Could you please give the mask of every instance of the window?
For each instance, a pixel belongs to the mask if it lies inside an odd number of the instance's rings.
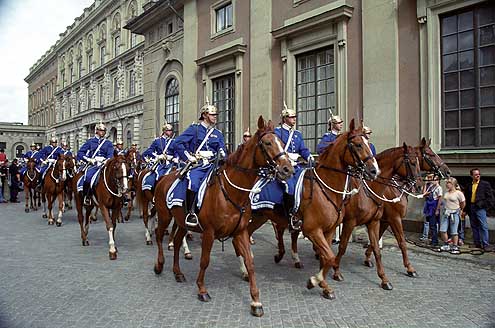
[[[126,134],[127,149],[128,148],[130,148],[132,144],[132,134],[130,130],[128,130]]]
[[[131,32],[130,33],[130,46],[131,48],[135,46],[137,43],[137,35]]]
[[[297,101],[297,126],[304,136],[305,144],[312,152],[316,152],[316,145],[321,137],[327,130],[327,122],[330,115],[329,108],[336,114],[335,109],[335,88],[334,65],[334,51],[333,46],[328,48],[318,50],[300,55],[296,57],[297,65],[297,79],[296,83],[297,87],[296,95]]]
[[[0,142],[0,149],[1,149],[5,150],[6,148],[6,142]]]
[[[132,70],[130,70],[129,73],[129,95],[130,97],[135,96],[135,82],[136,84],[135,77],[135,72]]]
[[[73,67],[74,66],[70,65],[70,70],[69,83],[70,85],[73,81],[73,76],[74,72]]]
[[[16,152],[15,157],[17,158],[21,158],[24,152],[24,147],[22,145],[18,145],[17,147],[16,145]]]
[[[83,74],[82,69],[83,69],[82,64],[82,59],[78,59],[77,66],[78,74],[78,78],[81,78]]]
[[[100,65],[103,65],[105,62],[106,48],[105,46],[101,46],[100,51]]]
[[[105,105],[104,94],[104,88],[103,84],[100,84],[99,87],[99,99],[100,107],[103,107]]]
[[[60,74],[61,76],[61,88],[64,88],[65,86],[65,71],[66,70],[62,69]],[[36,102],[35,105],[36,107]]]
[[[92,108],[92,106],[91,99],[92,101],[91,93],[88,91],[86,91],[87,107],[88,110]]]
[[[88,70],[89,72],[93,71],[93,56],[91,51],[89,54],[88,52],[87,58],[87,62]]]
[[[174,127],[174,132],[178,133],[179,128],[179,96],[180,92],[179,85],[177,79],[173,78],[167,82],[165,96],[165,120]]]
[[[233,9],[232,2],[230,2],[225,5],[215,10],[216,20],[216,27],[215,32],[218,32],[217,33],[226,29],[233,26]]]
[[[114,41],[114,56],[117,57],[120,53],[120,35],[116,35],[118,36],[115,36]]]
[[[495,4],[489,3],[458,12],[450,13],[440,17],[441,23],[442,90],[442,118],[443,136],[442,145],[446,148],[464,148],[493,147],[495,143]]]
[[[234,126],[235,118],[234,114],[235,110],[235,80],[234,73],[230,75],[213,80],[213,103],[218,109],[218,114],[217,124],[219,129],[223,132],[227,149],[232,153],[235,149],[235,131]]]
[[[168,34],[172,34],[173,32],[173,25],[172,23],[168,23]]]
[[[114,90],[113,98],[115,102],[119,100],[119,88],[118,79],[119,78],[115,77],[113,79],[113,92]]]

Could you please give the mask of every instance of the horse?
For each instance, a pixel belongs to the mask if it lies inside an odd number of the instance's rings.
[[[251,297],[251,314],[258,317],[263,315],[263,308],[259,298],[259,291],[256,285],[253,260],[247,230],[251,210],[249,202],[249,194],[252,190],[259,173],[259,168],[265,168],[281,180],[286,180],[293,175],[294,170],[280,140],[276,135],[271,120],[267,124],[261,115],[257,122],[258,129],[252,138],[228,157],[225,163],[219,166],[218,171],[214,172],[206,190],[203,202],[198,214],[200,224],[191,230],[202,233],[202,247],[199,273],[196,281],[198,288],[198,297],[200,301],[207,302],[211,300],[204,282],[205,272],[209,264],[211,251],[214,239],[220,239],[225,240],[231,236],[237,256],[242,256],[248,271]],[[163,242],[164,232],[173,217],[178,226],[174,241],[174,260],[173,271],[177,282],[185,282],[185,277],[179,267],[179,247],[186,233],[185,213],[183,208],[176,206],[169,210],[165,203],[167,193],[173,182],[180,177],[180,172],[176,171],[163,177],[158,183],[155,190],[156,207],[158,216],[158,227],[156,231],[156,240],[158,248],[157,260],[154,267],[155,274],[160,274],[163,269],[164,261]]]
[[[400,197],[400,202],[394,203],[384,203],[383,212],[380,223],[379,239],[383,235],[384,231],[390,226],[395,237],[402,254],[403,260],[403,264],[409,277],[417,277],[417,272],[410,262],[408,257],[406,240],[404,234],[402,223],[402,219],[406,216],[408,201],[407,194],[402,195],[393,187],[387,187],[384,191],[384,196],[388,198],[393,198]],[[450,176],[451,171],[441,158],[430,148],[430,141],[426,141],[423,137],[420,143],[415,149],[419,162],[421,171],[432,172],[441,178],[446,178]],[[373,267],[373,263],[370,259],[372,248],[368,247],[365,253],[365,257],[364,264],[369,267]]]
[[[26,165],[27,169],[23,177],[23,186],[25,194],[25,212],[28,213],[30,209],[37,210],[41,206],[40,197],[39,193],[35,190],[38,183],[39,179],[40,172],[36,168],[36,161],[30,157]]]
[[[303,178],[303,189],[300,204],[295,215],[303,219],[302,232],[312,243],[319,256],[320,264],[320,271],[308,280],[306,287],[311,289],[318,285],[322,290],[322,297],[332,300],[336,298],[335,293],[326,280],[326,275],[335,262],[335,257],[330,246],[336,226],[341,223],[345,213],[345,203],[348,197],[354,195],[356,191],[347,191],[350,176],[355,175],[372,180],[379,176],[380,170],[362,130],[362,126],[355,127],[354,118],[350,123],[348,131],[337,138],[321,155],[317,166],[306,171]],[[288,219],[280,208],[276,207],[275,209],[265,209],[254,211],[249,230],[250,235],[269,218],[278,225],[284,228],[288,226]],[[283,238],[279,238],[279,243],[283,243]],[[241,271],[246,270],[241,265]],[[275,257],[275,261],[280,260]]]
[[[65,162],[66,167],[67,177],[65,181],[64,192],[65,207],[70,210],[71,208],[72,210],[72,203],[74,191],[73,190],[73,183],[72,181],[77,172],[76,171],[76,165],[75,158],[71,155],[67,155],[65,156],[66,164]]]
[[[127,212],[124,218],[125,222],[129,220],[132,213],[134,199],[136,195],[136,190],[135,185],[137,178],[137,176],[141,170],[140,160],[138,160],[137,155],[137,149],[132,148],[128,150],[125,156],[126,161],[130,168],[130,172],[128,182],[129,180],[129,188],[128,197]]]
[[[44,177],[43,186],[41,195],[44,209],[43,218],[48,217],[48,225],[54,225],[54,219],[52,211],[53,204],[56,198],[58,199],[58,208],[59,210],[56,222],[57,227],[62,226],[62,217],[64,209],[64,203],[63,194],[66,177],[67,177],[65,163],[66,163],[64,155],[60,155],[54,164],[47,169]],[[46,203],[48,200],[48,216],[46,213]]]
[[[75,193],[75,198],[78,217],[78,221],[80,225],[81,237],[83,246],[89,246],[88,236],[89,228],[89,219],[91,212],[95,205],[99,208],[104,219],[109,238],[109,257],[111,261],[117,259],[117,249],[115,246],[115,234],[117,219],[120,213],[122,206],[122,197],[128,190],[128,177],[129,167],[123,155],[120,155],[107,160],[100,172],[100,176],[94,189],[93,198],[91,204],[87,206],[83,205],[83,195],[82,192]],[[84,171],[80,171],[76,176],[73,183],[75,190],[77,190],[77,182],[82,175],[84,175]],[[83,206],[85,207],[85,214],[83,222]]]
[[[366,224],[368,231],[370,243],[370,247],[374,253],[377,265],[377,273],[381,280],[381,287],[386,290],[392,290],[393,287],[385,273],[381,258],[381,252],[378,245],[380,224],[380,220],[383,215],[383,208],[384,204],[397,202],[398,198],[390,200],[382,196],[385,188],[390,186],[391,182],[397,178],[415,186],[417,191],[422,186],[423,182],[420,176],[420,167],[416,152],[413,147],[408,146],[404,143],[402,147],[391,148],[382,152],[375,157],[382,172],[376,180],[368,183],[364,181],[352,179],[352,184],[354,188],[360,188],[358,194],[351,198],[347,204],[343,224],[343,229],[339,246],[339,250],[333,268],[334,269],[333,280],[342,281],[343,277],[340,271],[340,265],[341,259],[347,248],[348,242],[353,230],[356,226]]]

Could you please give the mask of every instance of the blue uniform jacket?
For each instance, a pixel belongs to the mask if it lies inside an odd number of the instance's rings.
[[[63,150],[62,154],[66,156],[73,156],[72,152],[69,150]]]
[[[32,151],[33,150],[30,150],[26,152],[23,156],[24,159],[34,158],[34,156],[37,152],[36,150]]]
[[[201,149],[197,149],[205,138],[208,130],[203,124],[191,124],[181,135],[175,139],[175,144],[176,150],[181,160],[186,161],[187,157],[185,153],[187,151],[189,154],[194,155],[196,151],[212,151],[214,156],[222,149],[227,154],[223,133],[217,129],[213,128],[215,130],[208,136],[208,140],[204,144]]]
[[[114,150],[112,142],[104,138],[100,138],[95,136],[86,141],[81,148],[77,151],[77,161],[85,160],[99,156],[106,158],[106,159],[113,158],[113,154]],[[100,143],[104,143],[99,149],[97,153],[95,154],[96,149],[98,148]]]
[[[318,144],[316,149],[318,154],[321,155],[328,146],[335,141],[338,135],[337,135],[332,132],[328,132],[326,133],[325,133]]]
[[[142,155],[146,158],[155,159],[156,155],[160,155],[164,153],[164,150],[170,138],[169,138],[165,136],[162,136],[155,139],[148,149],[145,150]],[[165,153],[168,155],[176,156],[175,151],[175,139],[172,139]]]
[[[297,153],[306,160],[308,160],[311,154],[309,150],[305,145],[301,132],[297,130],[295,130],[292,137],[291,141],[288,147],[286,146],[286,151],[289,153]],[[287,126],[283,125],[283,126],[275,128],[275,134],[286,144],[288,140],[290,132]]]
[[[34,158],[38,163],[44,160],[53,159],[58,159],[59,155],[63,153],[63,150],[58,146],[54,148],[52,145],[48,145],[42,149],[34,155]]]

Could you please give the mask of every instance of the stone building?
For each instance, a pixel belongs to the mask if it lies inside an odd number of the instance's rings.
[[[34,125],[24,125],[21,123],[14,123],[0,122],[0,149],[4,149],[8,159],[20,158],[26,151],[30,149],[30,145],[34,143],[42,147],[45,142],[45,127]]]

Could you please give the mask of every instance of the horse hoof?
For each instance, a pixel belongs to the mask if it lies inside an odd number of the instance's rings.
[[[320,259],[319,254],[315,254],[315,259],[318,260]]]
[[[192,260],[192,258],[193,258],[191,253],[186,253],[185,255],[184,253],[184,258],[187,260]]]
[[[385,283],[383,283],[381,284],[381,288],[385,290],[392,290],[393,288],[392,284],[389,282]]]
[[[278,255],[278,254],[274,256],[274,261],[275,263],[279,263],[281,260],[283,256],[282,255]]]
[[[171,251],[173,250],[173,245],[168,245],[168,250]]]
[[[364,263],[364,265],[370,268],[373,268],[374,266],[373,262],[371,261],[365,260]]]
[[[124,219],[126,222],[129,221],[129,217],[125,217]]]
[[[54,221],[53,220],[49,220],[48,223],[48,225],[54,225]]]
[[[408,271],[407,274],[409,277],[413,277],[414,278],[418,277],[418,275],[416,271]]]
[[[155,264],[154,269],[155,274],[159,275],[160,274],[161,274],[163,269],[163,265],[161,265]]]
[[[25,213],[29,213],[29,208],[25,208]]]
[[[307,286],[306,284],[307,289],[311,289],[315,287],[312,282],[310,278],[307,282]]]
[[[188,233],[187,235],[186,233],[186,239],[189,241],[193,241],[193,237],[192,233]]]
[[[175,274],[175,278],[176,282],[181,283],[186,282],[186,280],[185,276],[181,273],[177,274]]]
[[[264,312],[262,306],[257,306],[251,305],[251,314],[256,317],[260,317],[264,315]]]
[[[56,226],[59,227],[62,225],[62,222],[56,222]]]
[[[341,282],[344,280],[343,276],[340,274],[336,274],[334,275],[333,276],[333,280]]]
[[[323,290],[322,295],[325,299],[333,300],[336,299],[336,296],[334,291]]]
[[[243,274],[242,279],[247,282],[249,282],[249,276],[247,274]]]
[[[153,245],[153,244],[152,240],[148,240],[147,242],[146,240],[146,245]]]
[[[117,258],[117,252],[109,252],[109,259],[112,260],[116,260]]]
[[[203,293],[205,294],[198,294],[198,299],[203,302],[207,302],[211,301],[211,298],[208,293]]]
[[[44,214],[43,213],[42,218],[46,218],[44,219],[48,218],[47,214]]]
[[[304,266],[301,262],[297,262],[294,264],[295,268],[300,269],[304,268]]]
[[[169,233],[168,229],[165,229],[164,234],[165,235],[169,235]]]
[[[83,240],[82,242],[82,246],[89,246],[89,241],[87,240]]]

